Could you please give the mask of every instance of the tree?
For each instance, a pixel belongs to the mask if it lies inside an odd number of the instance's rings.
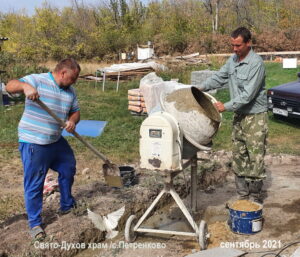
[[[219,23],[219,18],[220,4],[220,0],[203,0],[203,3],[207,11],[211,17],[212,29],[213,33],[214,32],[218,31]]]

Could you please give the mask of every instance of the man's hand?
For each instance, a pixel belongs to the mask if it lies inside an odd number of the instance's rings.
[[[218,102],[214,103],[214,105],[219,112],[224,112],[225,110],[224,104],[221,102]]]
[[[80,118],[80,111],[75,111],[77,112],[70,113],[68,119],[65,124],[66,124],[65,128],[67,132],[71,133],[75,131],[76,124],[79,122]]]
[[[75,131],[76,126],[75,122],[74,122],[70,120],[66,121],[65,125],[64,129],[65,128],[67,132],[72,133]]]
[[[38,99],[39,97],[39,95],[36,89],[31,85],[27,83],[19,81],[20,80],[13,79],[7,83],[6,88],[7,92],[12,93],[10,94],[20,93],[24,93],[27,99],[33,100],[34,101]]]
[[[27,83],[23,83],[23,91],[27,99],[29,99],[33,101],[37,100],[39,97],[38,91],[33,87],[29,84]]]

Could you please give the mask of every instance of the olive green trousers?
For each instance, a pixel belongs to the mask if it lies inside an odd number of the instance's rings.
[[[246,180],[263,180],[266,176],[265,171],[264,158],[266,151],[266,144],[268,132],[268,116],[266,111],[262,113],[254,114],[234,114],[232,135],[233,149],[233,170],[236,175],[241,177],[242,176],[246,178]]]

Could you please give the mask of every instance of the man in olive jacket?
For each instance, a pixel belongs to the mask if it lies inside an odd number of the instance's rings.
[[[265,67],[262,58],[251,49],[251,34],[249,30],[243,26],[233,31],[231,35],[231,43],[235,54],[229,58],[224,66],[215,74],[204,82],[199,88],[202,90],[207,90],[220,88],[228,84],[230,95],[230,101],[223,103],[218,101],[215,105],[219,112],[230,111],[234,112],[232,137],[233,147],[233,170],[235,174],[236,187],[239,199],[250,199],[258,202],[262,202],[262,197],[261,192],[263,184],[263,179],[266,177],[264,165],[264,159],[266,148],[266,141],[268,130],[267,103],[267,97],[265,89]]]

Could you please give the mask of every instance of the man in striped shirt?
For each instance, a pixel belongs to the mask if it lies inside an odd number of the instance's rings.
[[[19,141],[19,148],[24,170],[24,187],[25,205],[28,216],[30,231],[30,235],[34,238],[44,237],[45,233],[42,227],[42,220],[41,216],[43,199],[43,187],[46,175],[49,168],[58,172],[59,187],[61,196],[60,203],[60,212],[66,213],[76,206],[71,190],[76,170],[76,163],[73,152],[66,140],[61,136],[62,128],[54,119],[35,102],[38,98],[43,102],[60,118],[65,122],[65,129],[69,132],[73,132],[80,119],[80,113],[76,95],[74,89],[71,85],[75,83],[80,73],[80,67],[76,61],[72,58],[68,58],[59,62],[52,73],[32,74],[24,77],[18,80],[10,80],[5,89],[10,93],[24,93],[26,97],[24,112],[20,121],[18,129]]]

